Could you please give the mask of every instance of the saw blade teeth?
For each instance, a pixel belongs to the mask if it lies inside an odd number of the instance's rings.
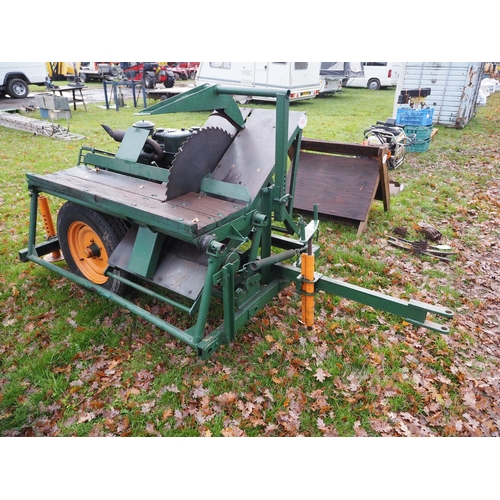
[[[219,127],[201,127],[195,131],[181,144],[172,161],[166,185],[166,199],[168,200],[189,192],[199,192],[202,180],[204,176],[213,171],[233,140],[233,136],[225,130]]]

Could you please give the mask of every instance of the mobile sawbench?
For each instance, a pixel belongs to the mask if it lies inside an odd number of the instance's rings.
[[[321,249],[312,241],[319,229],[318,207],[311,207],[312,218],[308,224],[293,212],[302,135],[307,119],[303,112],[290,110],[289,92],[271,89],[257,91],[276,100],[276,109],[240,108],[233,96],[255,94],[256,90],[207,84],[153,105],[136,114],[146,116],[189,111],[208,111],[205,126],[186,130],[161,129],[143,119],[123,130],[104,129],[120,144],[116,153],[85,147],[81,149],[77,166],[45,175],[26,174],[31,197],[28,246],[19,252],[22,262],[31,261],[109,299],[192,347],[201,359],[208,359],[221,345],[233,342],[238,330],[268,304],[283,289],[293,283],[302,298],[302,319],[307,328],[314,326],[314,295],[321,290],[403,317],[407,322],[443,333],[449,333],[449,327],[427,320],[428,313],[452,319],[454,313],[446,308],[413,300],[406,301],[321,275],[314,270],[314,260]],[[127,299],[127,288],[168,304],[191,315],[192,325],[184,329]],[[45,194],[64,200],[54,229]],[[214,303],[223,304],[221,322],[211,330],[207,328],[207,319],[212,318]],[[47,231],[44,240],[37,243],[37,219],[40,210]],[[58,255],[65,263],[54,263]]]

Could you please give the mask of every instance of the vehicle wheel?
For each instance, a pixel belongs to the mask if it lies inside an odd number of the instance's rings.
[[[367,87],[368,89],[373,90],[379,90],[380,88],[380,81],[377,79],[370,79],[368,82]]]
[[[150,89],[154,89],[155,88],[156,80],[155,78],[150,76],[151,75],[145,75],[144,81],[146,88]]]
[[[67,201],[61,208],[58,215],[57,228],[60,246],[70,271],[77,275],[105,288],[114,293],[121,294],[125,291],[126,285],[114,279],[108,277],[104,274],[108,266],[108,259],[127,231],[127,224],[120,219],[112,217],[82,206]],[[116,270],[117,275],[125,275],[124,271]]]
[[[169,77],[168,76],[167,80],[163,81],[165,82],[163,83],[165,88],[171,88],[173,87],[175,82],[175,78]]]
[[[14,78],[9,80],[7,86],[7,93],[13,98],[17,99],[21,99],[27,97],[29,90],[27,83],[23,80],[19,78]]]

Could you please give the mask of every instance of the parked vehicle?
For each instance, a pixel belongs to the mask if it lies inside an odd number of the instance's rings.
[[[180,68],[184,69],[188,72],[189,78],[194,80],[196,77],[197,72],[199,67],[200,62],[178,62],[177,64]]]
[[[97,80],[101,81],[107,79],[119,78],[123,73],[119,62],[81,62],[78,75],[82,83],[93,80]]]
[[[165,63],[160,63],[160,65],[164,65],[166,66],[173,72],[175,80],[188,80],[190,75],[189,74],[188,70],[185,68],[180,67],[179,63],[175,62],[167,62]]]
[[[363,76],[363,70],[360,62],[322,62],[320,72],[320,89],[319,96],[323,96],[327,94],[334,94],[342,90],[342,88],[351,76],[352,77]]]
[[[194,83],[198,86],[206,83],[230,85],[260,89],[282,89],[290,91],[290,101],[294,101],[313,98],[319,94],[320,85],[319,78],[320,62],[201,62]],[[244,103],[252,99],[271,101],[276,99],[255,95],[249,95],[248,98],[240,97],[237,101]]]
[[[394,62],[362,62],[362,64],[364,75],[360,77],[354,77],[349,79],[345,85],[347,87],[356,87],[367,88],[373,90],[378,90],[382,88],[395,87],[398,83],[400,63]]]
[[[75,74],[77,74],[81,64],[80,62],[46,62],[46,67],[48,74],[49,78],[53,81],[61,81],[63,80],[74,79]]]
[[[163,84],[165,88],[171,88],[175,82],[175,78],[171,69],[164,65],[154,62],[121,62],[120,66],[123,71],[124,76],[127,80],[138,81],[144,80],[145,86],[148,88],[153,89],[157,83]]]
[[[27,97],[30,84],[45,85],[48,75],[45,62],[0,62],[0,98],[6,94],[15,99],[21,99]]]

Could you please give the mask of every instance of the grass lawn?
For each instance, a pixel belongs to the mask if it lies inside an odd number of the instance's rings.
[[[0,129],[0,323],[0,436],[9,436],[439,436],[498,436],[500,421],[498,408],[499,318],[498,297],[499,253],[498,246],[500,197],[498,132],[500,119],[500,97],[497,92],[462,131],[439,126],[427,153],[409,153],[401,167],[390,173],[390,179],[404,184],[404,190],[391,199],[391,210],[385,213],[379,201],[372,206],[367,230],[359,239],[352,227],[325,221],[321,224],[318,272],[406,300],[414,299],[451,308],[456,312],[449,336],[417,328],[398,318],[331,295],[319,294],[316,299],[316,328],[308,333],[300,323],[300,300],[290,286],[238,332],[235,343],[216,352],[208,361],[199,361],[192,349],[108,301],[37,265],[20,263],[17,252],[26,246],[29,218],[29,199],[25,176],[27,172],[48,173],[75,166],[81,145],[116,152],[116,144],[99,125],[123,130],[139,119],[131,103],[117,111],[93,103],[72,113],[69,130],[87,137],[81,141],[63,141],[4,128]],[[292,104],[292,109],[307,111],[305,137],[342,142],[362,142],[365,128],[392,115],[394,90],[345,89],[341,94]],[[386,244],[395,227],[406,226],[414,237],[414,226],[423,219],[442,232],[442,241],[459,252],[452,264],[402,251]],[[157,127],[177,128],[204,125],[207,113],[181,113],[151,117]],[[182,323],[185,319],[173,308],[150,299],[146,304],[154,313]],[[50,198],[50,207],[55,215],[62,200]]]

